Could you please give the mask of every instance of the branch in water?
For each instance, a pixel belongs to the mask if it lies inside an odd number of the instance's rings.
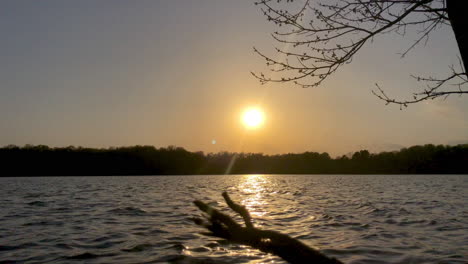
[[[194,201],[194,204],[202,211],[206,213],[205,220],[198,218],[194,219],[195,223],[211,231],[207,235],[218,237],[228,240],[229,242],[247,245],[260,250],[264,252],[276,255],[291,263],[306,263],[329,264],[344,264],[335,258],[330,258],[316,250],[289,236],[275,231],[263,230],[254,227],[251,221],[250,213],[245,207],[234,202],[225,191],[223,197],[230,208],[241,216],[244,220],[246,227],[242,226],[233,220],[230,216],[223,213],[201,201]]]

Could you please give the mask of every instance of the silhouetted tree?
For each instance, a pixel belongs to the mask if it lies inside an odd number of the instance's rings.
[[[450,0],[316,0],[297,1],[291,0],[259,0],[254,3],[260,6],[267,19],[282,29],[271,34],[277,43],[286,44],[284,49],[276,48],[276,52],[283,56],[268,56],[256,49],[255,52],[265,59],[272,71],[281,72],[283,76],[277,79],[262,74],[251,73],[263,83],[272,82],[292,82],[303,87],[312,87],[320,84],[341,66],[351,62],[353,58],[364,45],[380,35],[390,33],[405,35],[407,31],[416,29],[417,39],[402,55],[403,56],[418,45],[427,41],[431,32],[436,28],[445,26],[452,28],[462,57],[458,67],[450,66],[451,73],[444,77],[423,77],[413,76],[416,80],[426,82],[426,87],[423,91],[413,94],[413,99],[403,100],[397,100],[389,97],[377,84],[373,94],[387,103],[399,104],[400,108],[409,104],[452,94],[463,94],[468,93],[467,83],[468,79],[466,70],[468,66],[468,22],[466,9],[463,3],[466,1]],[[448,84],[455,84],[455,89],[447,89]]]
[[[60,176],[77,175],[81,176],[90,175],[159,175],[202,174],[247,174],[251,173],[274,174],[345,174],[349,173],[364,174],[439,173],[468,173],[468,145],[461,145],[452,147],[430,145],[409,147],[395,152],[384,152],[373,155],[366,150],[357,151],[349,157],[344,156],[333,159],[327,153],[307,152],[295,154],[267,155],[255,153],[232,153],[226,152],[205,154],[201,152],[191,152],[179,147],[157,148],[150,146],[114,147],[106,149],[99,149],[76,147],[52,148],[42,145],[35,146],[31,145],[20,147],[10,145],[0,149],[0,175],[5,176]]]

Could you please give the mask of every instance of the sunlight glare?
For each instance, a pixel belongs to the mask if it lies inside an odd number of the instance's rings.
[[[251,129],[260,127],[263,124],[264,120],[264,116],[263,111],[262,111],[258,108],[250,108],[245,111],[244,112],[242,116],[242,121],[245,127]]]
[[[238,188],[245,197],[242,201],[242,204],[247,207],[247,208],[254,217],[260,217],[266,214],[266,210],[267,202],[264,196],[268,191],[267,186],[271,185],[271,182],[266,175],[258,174],[247,174],[242,177],[242,180],[238,187]]]

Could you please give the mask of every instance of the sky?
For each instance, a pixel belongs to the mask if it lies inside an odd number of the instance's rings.
[[[398,55],[411,45],[416,36],[385,35],[377,38],[362,49],[351,63],[341,68],[319,87],[305,89],[289,84],[261,84],[251,75],[251,71],[270,74],[262,59],[252,51],[254,46],[268,54],[276,45],[270,35],[274,27],[268,23],[252,0],[235,1],[225,0],[173,0],[169,1],[147,0],[82,0],[78,1],[46,0],[37,1],[4,0],[0,10],[0,145],[42,144],[55,147],[66,146],[102,147],[144,145],[153,145],[157,147],[179,146],[191,151],[220,152],[300,153],[306,151],[327,152],[334,156],[365,149],[375,152],[396,150],[403,147],[425,144],[458,144],[468,142],[468,97],[453,96],[446,99],[427,101],[401,110],[396,106],[386,106],[371,93],[376,82],[392,96],[400,98],[408,97],[423,86],[411,78],[409,74],[434,75],[448,73],[450,64],[458,64],[459,53],[451,28],[447,27],[435,31],[426,45],[419,46],[403,59]],[[266,118],[263,127],[247,131],[240,122],[242,111],[252,105],[262,108]]]

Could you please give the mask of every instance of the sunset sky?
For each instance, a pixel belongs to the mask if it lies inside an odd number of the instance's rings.
[[[317,88],[302,89],[291,84],[261,84],[251,76],[250,71],[269,73],[262,59],[252,51],[254,46],[269,54],[276,45],[269,34],[274,30],[251,0],[173,0],[169,1],[147,0],[132,1],[124,0],[35,1],[5,0],[0,7],[0,145],[44,144],[51,146],[75,146],[98,147],[144,145],[163,147],[170,145],[180,146],[192,151],[218,152],[224,151],[262,152],[266,154],[311,151],[328,152],[332,155],[339,155],[362,149],[373,151],[393,150],[417,144],[455,144],[468,143],[468,97],[453,97],[413,105],[402,111],[396,106],[387,106],[370,93],[376,82],[391,95],[399,98],[408,97],[423,86],[408,75],[443,75],[449,72],[449,65],[458,63],[459,52],[451,28],[446,27],[434,32],[426,46],[419,46],[403,59],[398,55],[411,45],[416,36],[386,35],[365,46],[354,60]],[[265,120],[257,129],[246,129],[242,123],[241,113],[253,105],[263,109]]]

